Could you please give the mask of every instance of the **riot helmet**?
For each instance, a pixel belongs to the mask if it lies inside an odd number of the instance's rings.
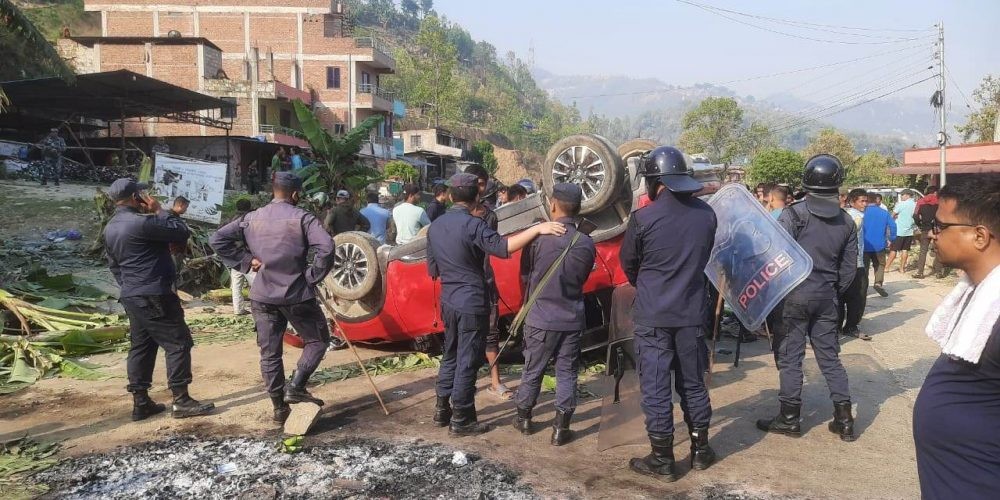
[[[688,165],[683,153],[676,148],[668,146],[660,146],[643,155],[641,165],[641,174],[646,180],[647,194],[651,200],[655,200],[659,185],[662,184],[673,193],[684,194],[694,193],[702,189],[702,184],[693,178],[693,172]]]
[[[835,191],[842,185],[845,175],[845,170],[841,162],[836,156],[828,154],[819,154],[810,158],[805,165],[802,184],[805,189],[812,191]]]

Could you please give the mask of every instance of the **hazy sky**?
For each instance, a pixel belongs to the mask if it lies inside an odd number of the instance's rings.
[[[434,0],[435,10],[467,28],[475,39],[491,42],[502,56],[510,49],[527,61],[530,47],[534,47],[535,65],[558,74],[623,75],[658,78],[670,84],[687,85],[703,82],[722,84],[744,94],[765,97],[776,92],[788,91],[811,100],[834,99],[838,93],[850,92],[853,84],[862,90],[883,85],[887,92],[933,74],[922,69],[933,63],[934,23],[945,22],[945,61],[959,88],[969,95],[986,73],[1000,74],[1000,0],[690,0],[696,3],[762,17],[716,11],[732,20],[678,0],[529,0]],[[866,59],[810,71],[746,81],[737,81],[759,76],[857,59]],[[929,96],[935,87],[933,79],[901,93]],[[803,37],[854,43],[819,42],[765,31],[740,22]],[[948,92],[956,107],[963,97],[957,92]],[[808,27],[799,23],[826,25]]]

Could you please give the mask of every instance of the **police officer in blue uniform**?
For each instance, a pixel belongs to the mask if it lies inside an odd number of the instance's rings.
[[[323,401],[311,395],[306,389],[307,382],[322,360],[331,340],[328,322],[315,296],[315,288],[331,270],[333,263],[333,241],[319,220],[311,213],[297,206],[301,198],[302,180],[293,172],[278,172],[273,179],[273,202],[219,229],[211,238],[211,244],[226,265],[242,272],[256,271],[257,275],[250,292],[251,310],[257,329],[257,339],[261,355],[260,366],[266,389],[272,401],[274,422],[282,425],[290,413],[289,404],[307,402],[323,405]],[[289,322],[305,344],[291,381],[287,384],[282,360],[283,336]],[[307,259],[310,251],[314,255],[310,266]]]
[[[780,381],[780,411],[774,418],[757,420],[757,427],[764,431],[800,437],[801,392],[803,380],[802,365],[805,354],[806,335],[810,339],[817,362],[827,382],[834,406],[834,417],[828,428],[845,441],[854,441],[854,426],[847,374],[839,358],[838,325],[838,302],[854,278],[857,268],[858,243],[856,226],[849,214],[840,208],[838,191],[846,172],[836,156],[821,154],[807,160],[803,177],[803,186],[807,192],[803,200],[785,208],[777,220],[813,259],[813,269],[809,276],[785,298],[775,313],[781,319],[774,336],[773,348]]]
[[[215,407],[213,403],[202,403],[188,396],[188,386],[192,381],[191,361],[192,335],[184,319],[184,310],[174,289],[176,271],[169,249],[171,243],[185,243],[190,236],[189,228],[178,216],[161,208],[157,200],[142,192],[148,186],[123,178],[115,181],[105,193],[116,203],[116,211],[106,226],[104,235],[109,267],[120,288],[120,300],[130,321],[130,348],[127,361],[128,389],[134,400],[132,420],[139,421],[166,410],[166,405],[155,403],[148,394],[159,347],[165,351],[168,385],[173,394],[172,414],[175,419],[207,414]]]
[[[527,436],[532,432],[531,424],[532,411],[537,401],[545,369],[551,359],[555,357],[556,385],[556,413],[550,443],[555,446],[562,446],[573,438],[569,425],[576,406],[576,393],[582,331],[586,328],[583,287],[593,268],[596,256],[595,244],[587,234],[579,233],[576,224],[582,200],[582,190],[577,184],[554,184],[550,210],[551,219],[566,225],[567,233],[561,236],[540,236],[522,252],[521,271],[526,299],[536,292],[544,276],[565,251],[565,256],[538,294],[525,319],[524,336],[524,368],[520,385],[516,394],[517,414],[513,422],[514,427]]]
[[[693,178],[682,152],[672,147],[658,147],[643,157],[642,170],[651,204],[632,214],[621,248],[620,258],[623,269],[630,282],[637,290],[633,314],[637,367],[651,453],[644,458],[633,458],[629,465],[633,471],[669,482],[675,480],[673,445],[674,426],[672,409],[671,366],[676,368],[677,385],[681,388],[682,407],[690,432],[692,469],[703,470],[715,462],[715,454],[708,443],[708,430],[711,414],[709,395],[702,377],[707,368],[704,355],[704,322],[706,302],[706,279],[704,271],[714,243],[716,216],[708,204],[692,195],[703,187]]]
[[[478,423],[474,399],[477,370],[482,366],[485,354],[485,338],[489,330],[490,306],[490,293],[484,266],[489,254],[505,259],[528,244],[536,237],[543,234],[563,235],[566,231],[563,224],[556,222],[541,223],[509,238],[502,237],[481,219],[469,213],[478,203],[479,190],[476,175],[461,173],[450,178],[450,195],[454,205],[429,227],[427,253],[428,271],[432,279],[441,279],[441,314],[445,325],[443,353],[436,386],[436,406],[433,420],[437,426],[450,426],[449,434],[460,436],[480,434],[489,430],[486,426]]]

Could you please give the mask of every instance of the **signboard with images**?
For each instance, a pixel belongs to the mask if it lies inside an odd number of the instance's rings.
[[[190,201],[189,207],[183,217],[192,220],[216,224],[221,223],[221,212],[219,208],[223,203],[227,165],[222,163],[209,162],[161,153],[156,155],[153,179],[153,186],[158,194],[167,198],[165,207],[169,208],[175,199],[181,195]]]
[[[751,330],[759,329],[773,308],[811,273],[813,265],[812,259],[792,237],[763,207],[746,188],[737,184],[729,184],[714,194],[709,202],[716,214],[718,222],[714,247],[704,273],[720,292],[743,325]]]

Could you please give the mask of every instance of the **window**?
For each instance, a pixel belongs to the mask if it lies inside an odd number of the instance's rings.
[[[371,84],[371,75],[367,72],[362,71],[361,76],[361,81],[362,85],[366,88]]]
[[[268,121],[267,108],[265,105],[261,104],[259,107],[259,120],[261,124],[267,124]]]
[[[341,86],[341,67],[327,67],[327,89],[339,89]]]
[[[280,112],[279,122],[281,127],[291,128],[291,111],[286,109],[281,109]]]
[[[420,135],[411,135],[410,138],[411,148],[419,148],[423,145],[421,143],[421,139],[422,139]]]
[[[334,134],[340,135],[345,134],[345,125],[341,123],[336,123],[338,124],[334,124]]]
[[[236,105],[237,101],[236,98],[224,97],[223,96],[222,100],[233,105],[233,107],[223,108],[222,107],[220,116],[224,119],[227,118],[231,119],[236,118],[237,114],[237,109]]]

